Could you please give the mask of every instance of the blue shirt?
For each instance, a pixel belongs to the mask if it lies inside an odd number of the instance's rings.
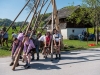
[[[8,38],[8,33],[6,32],[3,37],[4,38]]]

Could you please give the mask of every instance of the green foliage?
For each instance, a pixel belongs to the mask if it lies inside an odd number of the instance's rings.
[[[92,23],[93,21],[95,25],[97,25],[96,22],[100,25],[100,0],[83,0],[83,5],[87,8],[91,8],[87,10],[90,11],[90,17],[92,17]]]
[[[4,26],[8,26],[13,22],[9,19],[0,19],[0,26],[6,25]],[[19,22],[15,22],[15,24],[13,25],[20,26],[23,24],[23,21]],[[27,21],[25,25],[29,23]]]
[[[77,10],[73,12],[67,19],[68,22],[74,23],[78,25],[81,24],[85,25],[89,24],[93,24],[92,21],[92,17],[91,19],[90,12],[89,13],[88,8],[78,7],[80,8],[76,9]],[[76,7],[71,6],[73,7],[68,7],[72,9]]]

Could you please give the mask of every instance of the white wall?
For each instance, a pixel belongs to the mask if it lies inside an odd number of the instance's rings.
[[[61,34],[62,32],[63,39],[67,39],[67,29],[61,29]]]
[[[71,34],[75,35],[82,34],[83,29],[85,32],[86,30],[86,28],[67,28],[67,36],[66,36],[68,39]],[[74,33],[71,31],[74,30]]]

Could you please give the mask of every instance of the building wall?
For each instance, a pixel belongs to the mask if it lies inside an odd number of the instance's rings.
[[[69,39],[69,37],[71,34],[76,35],[81,34],[83,30],[86,31],[86,28],[68,28],[66,29],[61,29],[61,32],[63,36],[63,39]],[[74,29],[74,33],[73,31]]]
[[[67,40],[71,34],[75,35],[82,34],[83,29],[85,32],[86,30],[86,28],[69,28],[65,29],[67,30]],[[74,33],[73,31],[74,29]]]
[[[61,34],[62,32],[63,39],[67,39],[67,29],[61,29]]]

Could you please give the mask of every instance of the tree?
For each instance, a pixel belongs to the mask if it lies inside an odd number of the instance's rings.
[[[83,5],[87,6],[86,7],[86,8],[90,8],[89,11],[91,11],[91,17],[93,18],[92,21],[94,24],[96,32],[96,44],[98,44],[98,29],[100,25],[100,0],[83,0]]]
[[[67,21],[73,23],[77,24],[78,25],[82,24],[82,25],[86,26],[86,25],[90,25],[91,24],[92,26],[92,19],[90,15],[90,11],[89,13],[88,8],[80,7],[74,11],[68,18],[67,16]],[[71,6],[67,8],[74,10],[72,9],[75,9],[75,6]],[[87,26],[87,27],[88,27],[89,26]]]

